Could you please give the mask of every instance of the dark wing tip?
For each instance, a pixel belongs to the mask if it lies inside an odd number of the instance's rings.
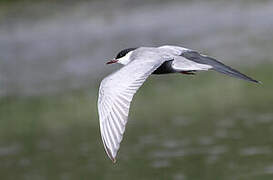
[[[116,162],[116,159],[114,158],[113,157],[112,161],[115,165]]]
[[[111,153],[107,146],[106,145],[106,149],[108,157],[112,160],[113,163],[116,163],[116,160]]]
[[[261,84],[264,84],[260,81],[253,79],[250,80],[255,83],[263,85]]]
[[[107,146],[106,145],[106,149],[108,157],[112,160],[113,163],[116,163],[116,158],[114,157],[113,156]]]
[[[261,81],[255,80],[256,83],[262,85],[263,83]]]
[[[255,83],[260,84],[262,84],[262,82],[254,79],[234,69],[228,66],[224,65],[220,66],[218,66],[214,68],[213,69],[218,72],[234,77],[240,79]]]
[[[217,72],[221,73],[237,78],[260,84],[262,84],[261,82],[254,79],[228,66],[215,59],[201,54],[195,51],[187,51],[185,52],[184,52],[180,55],[182,56],[197,63],[211,65],[213,70],[217,71]]]
[[[104,147],[106,153],[113,163],[116,163],[116,158],[114,157],[113,156],[110,150],[107,146],[103,137],[102,138],[102,139]]]
[[[237,78],[238,78],[252,82],[259,84],[262,84],[262,82],[254,79],[248,76],[237,71],[237,74],[238,72],[241,77],[237,76]]]

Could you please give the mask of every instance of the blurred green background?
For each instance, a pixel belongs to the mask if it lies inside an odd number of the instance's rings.
[[[61,179],[65,180],[76,179],[166,179],[182,180],[243,179],[271,180],[273,176],[273,70],[273,5],[272,1],[186,1],[161,1],[157,0],[139,1],[120,0],[114,1],[24,1],[20,0],[12,1],[0,1],[0,179],[7,180],[19,179],[28,180]],[[195,49],[214,57],[264,83],[259,85],[227,77],[214,72],[201,72],[195,76],[179,75],[151,76],[136,95],[132,104],[125,135],[115,165],[110,161],[104,151],[100,136],[97,109],[97,99],[99,83],[106,76],[121,66],[105,66],[105,62],[115,56],[118,51],[124,48],[142,46],[159,46],[166,44],[172,44]]]

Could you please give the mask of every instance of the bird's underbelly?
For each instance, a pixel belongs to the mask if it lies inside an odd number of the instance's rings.
[[[161,66],[156,69],[152,74],[164,74],[173,73],[177,72],[172,68],[172,61],[174,60],[170,60],[165,62],[161,65]]]

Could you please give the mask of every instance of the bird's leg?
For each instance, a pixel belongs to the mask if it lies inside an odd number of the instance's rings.
[[[181,71],[180,73],[182,74],[191,75],[195,75],[195,71]]]

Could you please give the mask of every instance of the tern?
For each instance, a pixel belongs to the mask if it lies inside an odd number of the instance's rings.
[[[116,58],[106,63],[108,64],[119,63],[125,65],[115,72],[104,78],[100,84],[98,100],[98,108],[100,127],[101,136],[105,151],[110,159],[115,163],[116,161],[116,156],[122,140],[129,113],[130,104],[134,95],[148,77],[152,74],[165,74],[172,73],[193,74],[197,71],[203,71],[212,70],[237,78],[257,83],[261,83],[260,82],[251,78],[228,66],[227,66],[213,58],[207,56],[193,50],[177,46],[165,45],[166,46],[154,47],[144,47],[124,49],[117,54]]]

